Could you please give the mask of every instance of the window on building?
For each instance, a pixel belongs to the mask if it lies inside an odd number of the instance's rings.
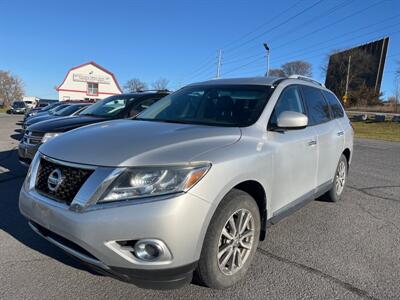
[[[96,83],[88,82],[87,85],[87,94],[90,95],[98,95],[98,83]]]

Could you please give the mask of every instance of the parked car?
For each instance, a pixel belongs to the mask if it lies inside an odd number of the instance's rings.
[[[128,94],[123,94],[109,97],[92,105],[73,117],[53,119],[34,124],[28,127],[20,143],[18,152],[20,161],[23,165],[28,165],[31,161],[40,145],[52,138],[58,136],[62,133],[79,127],[100,122],[114,119],[135,117],[140,112],[148,107],[152,104],[168,94],[168,92],[160,91],[162,92],[144,92]]]
[[[30,126],[37,123],[48,120],[52,120],[58,118],[67,116],[71,116],[82,110],[82,109],[87,107],[92,103],[85,103],[83,102],[78,104],[68,103],[61,105],[58,106],[53,109],[49,110],[47,114],[41,114],[27,120],[24,124],[24,129],[25,129]]]
[[[39,101],[38,102],[35,107],[32,108],[28,111],[27,111],[25,115],[30,114],[28,113],[32,113],[31,116],[34,115],[34,112],[37,112],[41,110],[50,105],[51,104],[47,102],[43,102]],[[59,102],[54,102],[57,103]]]
[[[21,101],[14,101],[11,106],[9,110],[7,111],[11,114],[24,114],[27,109],[25,102]]]
[[[24,123],[30,118],[37,116],[39,114],[43,114],[41,115],[48,114],[49,112],[49,111],[61,105],[63,105],[66,103],[64,102],[57,102],[55,103],[49,104],[41,108],[39,107],[32,110],[28,112],[25,115],[23,122]]]
[[[210,288],[227,288],[241,280],[248,270],[260,240],[264,239],[268,226],[277,222],[309,201],[322,195],[331,201],[338,201],[342,194],[352,157],[353,141],[353,129],[337,97],[322,85],[310,79],[299,76],[288,78],[263,77],[214,80],[190,85],[165,97],[140,114],[136,120],[120,120],[91,125],[66,133],[42,146],[34,159],[20,194],[19,206],[33,230],[65,251],[97,269],[142,287],[171,288],[190,282],[195,270],[201,282]]]

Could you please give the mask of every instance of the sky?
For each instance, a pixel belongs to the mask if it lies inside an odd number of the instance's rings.
[[[58,99],[55,88],[63,79],[70,68],[92,60],[113,72],[122,87],[130,78],[138,78],[150,84],[160,78],[166,78],[170,81],[169,88],[175,89],[187,83],[211,79],[216,75],[218,49],[222,51],[221,78],[264,75],[266,68],[265,50],[262,43],[267,42],[270,48],[270,68],[277,68],[286,62],[299,59],[307,61],[313,65],[313,77],[321,81],[325,80],[321,67],[326,63],[328,54],[334,50],[348,48],[387,36],[390,40],[381,90],[386,98],[393,93],[395,71],[400,60],[400,0],[297,0],[277,1],[255,0],[251,1],[193,0],[146,0],[79,1],[75,0],[56,1],[0,0],[0,70],[8,70],[24,80],[26,95]]]

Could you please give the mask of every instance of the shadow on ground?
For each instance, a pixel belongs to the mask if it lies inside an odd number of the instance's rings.
[[[23,244],[32,249],[72,267],[94,273],[90,270],[51,244],[34,233],[28,225],[27,220],[19,213],[18,202],[19,193],[28,169],[24,167],[18,162],[17,149],[12,150],[0,152],[0,173],[0,189],[1,193],[0,204],[0,229],[6,232]]]

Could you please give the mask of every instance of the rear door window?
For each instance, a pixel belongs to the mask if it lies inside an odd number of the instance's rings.
[[[327,122],[331,119],[329,106],[324,97],[320,89],[315,88],[308,86],[302,86],[304,96],[308,112],[309,125],[314,125],[321,124]]]
[[[344,116],[344,112],[342,107],[339,101],[334,94],[331,93],[326,91],[323,91],[323,93],[331,109],[331,111],[334,119],[335,118],[341,118]]]

